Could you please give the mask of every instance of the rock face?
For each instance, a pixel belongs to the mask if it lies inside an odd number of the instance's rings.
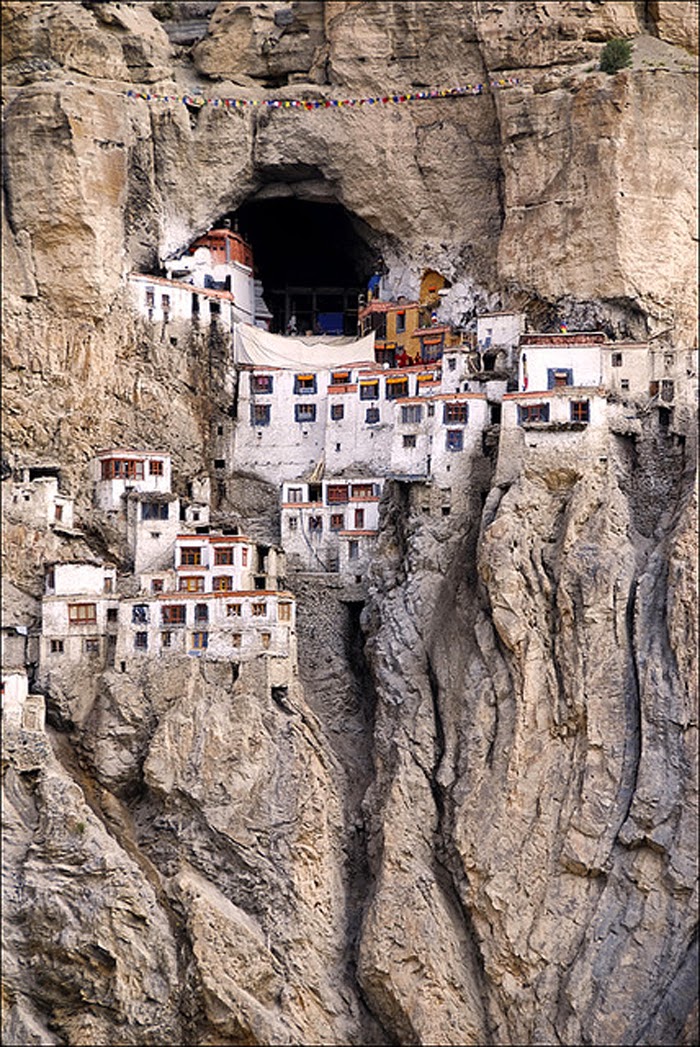
[[[633,432],[610,433],[606,454],[590,459],[533,449],[523,466],[484,459],[469,488],[453,492],[449,516],[428,511],[419,485],[390,484],[366,603],[311,577],[297,576],[299,677],[284,699],[257,668],[147,663],[141,675],[79,672],[47,695],[49,733],[14,729],[5,736],[6,890],[5,1041],[16,1044],[515,1043],[692,1043],[697,1038],[695,925],[697,909],[696,507],[694,430],[668,432],[648,415]],[[697,5],[684,3],[360,3],[334,2],[171,4],[4,3],[4,451],[13,461],[59,460],[82,519],[90,524],[86,463],[99,447],[149,445],[170,452],[180,478],[205,472],[230,402],[219,378],[227,347],[208,334],[147,329],[130,311],[124,275],[149,270],[246,200],[286,197],[341,202],[372,249],[382,253],[393,288],[414,294],[423,268],[435,268],[453,282],[442,313],[469,320],[478,306],[526,308],[538,321],[561,317],[688,350],[694,336]],[[477,96],[337,111],[199,109],[125,98],[126,89],[257,98],[361,97],[506,77],[519,84]],[[72,554],[117,555],[95,519],[82,536],[57,536],[16,521],[9,512],[3,554],[11,613],[36,616],[44,561]],[[219,511],[274,540],[274,493],[242,471],[217,495]],[[634,66],[610,78],[596,70],[601,46],[616,35],[634,38]]]

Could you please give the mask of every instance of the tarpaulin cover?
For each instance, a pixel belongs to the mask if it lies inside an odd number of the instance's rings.
[[[297,370],[301,369],[318,370],[368,362],[374,363],[374,332],[360,339],[341,337],[317,336],[302,338],[289,337],[271,333],[248,324],[239,324],[235,326],[234,341],[234,359],[237,364]]]

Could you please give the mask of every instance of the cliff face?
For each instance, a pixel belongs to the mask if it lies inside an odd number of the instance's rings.
[[[49,738],[10,730],[4,756],[7,827],[5,1034],[8,1043],[691,1043],[694,1035],[697,783],[694,432],[663,430],[648,414],[635,435],[611,433],[604,454],[587,457],[536,449],[518,466],[485,458],[468,488],[453,491],[449,516],[428,511],[420,488],[395,483],[384,503],[380,543],[365,607],[318,581],[298,578],[299,680],[282,703],[259,673],[216,666],[147,667],[139,678],[83,672],[49,694]],[[691,348],[695,310],[695,147],[697,6],[684,3],[531,3],[4,4],[4,454],[19,461],[58,460],[88,522],[87,461],[99,447],[157,445],[184,478],[208,471],[213,427],[228,403],[218,377],[227,347],[190,331],[162,341],[133,317],[123,281],[130,269],[148,271],[226,212],[253,198],[292,196],[341,202],[372,249],[381,250],[394,287],[414,294],[423,268],[436,268],[453,282],[442,308],[455,321],[484,306],[526,307],[540,321],[559,315],[625,336],[657,335],[676,351]],[[126,99],[127,88],[252,98],[351,97],[514,76],[518,85],[476,96],[352,111],[229,111]],[[43,562],[78,547],[17,522],[8,509],[6,580],[13,613],[36,617]],[[595,71],[600,48],[612,36],[635,37],[635,65],[612,78]],[[244,480],[230,509],[260,525],[261,512]],[[100,554],[111,540],[95,526],[80,542]]]

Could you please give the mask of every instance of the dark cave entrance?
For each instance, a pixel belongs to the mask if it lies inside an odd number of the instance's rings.
[[[368,280],[381,263],[369,228],[337,202],[317,202],[290,197],[249,200],[229,216],[253,249],[256,277],[261,281],[264,299],[272,314],[270,330],[280,333],[286,333],[294,317],[298,334],[357,335],[358,296],[366,291]]]

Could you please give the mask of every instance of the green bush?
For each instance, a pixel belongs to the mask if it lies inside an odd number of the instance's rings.
[[[600,70],[611,75],[624,68],[629,67],[632,63],[632,44],[627,40],[616,38],[609,40],[602,51],[600,58]]]

